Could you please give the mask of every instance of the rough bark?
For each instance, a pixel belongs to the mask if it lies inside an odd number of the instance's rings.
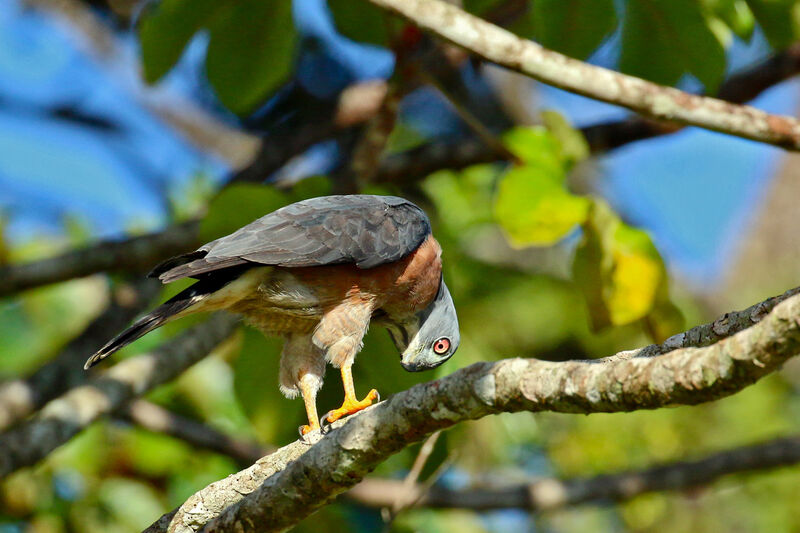
[[[286,529],[351,487],[387,457],[433,432],[463,421],[503,412],[546,411],[573,413],[620,412],[682,404],[691,405],[728,396],[759,380],[800,351],[800,296],[794,295],[778,305],[757,324],[706,347],[681,348],[659,356],[634,358],[630,352],[594,361],[549,362],[526,359],[512,359],[471,365],[439,380],[415,386],[338,424],[312,446],[299,442],[288,445],[244,471],[217,482],[191,497],[180,509],[159,519],[148,531],[192,532],[197,531],[278,531]]]
[[[237,322],[232,316],[217,315],[202,324],[188,330],[151,353],[123,361],[91,379],[84,385],[72,389],[60,397],[50,402],[32,419],[0,435],[0,478],[23,467],[33,465],[101,416],[121,408],[131,400],[159,385],[173,379],[187,368],[201,359],[232,334]]]
[[[369,0],[373,4],[398,14],[421,27],[487,60],[562,89],[630,109],[645,116],[660,120],[695,126],[778,146],[791,150],[800,150],[800,122],[791,117],[772,115],[751,107],[734,104],[713,98],[695,95],[582,62],[544,48],[534,42],[523,39],[506,30],[465,12],[457,7],[441,0]]]

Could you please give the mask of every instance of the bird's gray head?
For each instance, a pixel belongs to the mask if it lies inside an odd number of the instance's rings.
[[[428,307],[417,313],[408,321],[401,323],[391,323],[386,325],[390,335],[401,354],[401,364],[405,370],[414,372],[434,368],[442,364],[452,356],[459,346],[460,338],[457,316],[453,301],[446,285],[442,279],[436,298]]]

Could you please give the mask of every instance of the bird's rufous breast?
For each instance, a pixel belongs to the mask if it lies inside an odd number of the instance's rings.
[[[423,309],[432,302],[436,295],[440,284],[442,267],[440,246],[433,236],[429,236],[416,250],[400,260],[369,269],[360,269],[353,264],[291,269],[292,274],[317,293],[323,307],[341,302],[344,298],[358,301],[371,300],[373,309],[382,309],[391,315],[401,316],[415,313]]]

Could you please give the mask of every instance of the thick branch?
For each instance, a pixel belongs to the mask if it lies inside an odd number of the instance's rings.
[[[424,484],[408,484],[406,480],[371,478],[364,479],[343,496],[348,500],[370,508],[393,508],[399,501],[412,502],[409,507],[448,508],[466,508],[474,510],[485,510],[518,508],[533,511],[542,511],[589,503],[603,503],[611,501],[625,501],[644,493],[671,490],[681,490],[706,485],[726,475],[767,470],[800,463],[800,436],[792,436],[715,453],[696,460],[663,463],[646,469],[574,479],[542,478],[529,483],[498,487],[455,490]],[[144,400],[135,400],[125,416],[143,428],[176,437],[198,447],[227,455],[241,464],[256,464],[268,451],[252,443],[237,440],[201,423],[186,419]],[[259,472],[256,476],[260,479],[265,473]]]
[[[476,510],[485,510],[518,508],[533,511],[542,511],[595,502],[625,501],[644,493],[671,490],[681,490],[706,485],[725,475],[765,470],[800,463],[800,435],[712,454],[698,460],[667,463],[643,470],[585,478],[563,480],[555,478],[547,478],[528,483],[499,488],[471,489],[455,491],[437,487],[427,490],[419,486],[407,488],[402,481],[383,479],[369,479],[354,487],[347,495],[364,506],[378,508],[391,507],[400,495],[415,502],[414,507],[449,508],[466,508]]]
[[[111,332],[122,330],[160,291],[161,284],[157,280],[145,279],[129,285],[125,284],[114,289],[109,307],[98,317],[77,337],[66,345],[56,357],[42,366],[28,378],[9,381],[0,384],[0,431],[8,427],[39,409],[46,403],[62,394],[67,390],[85,382],[89,374],[83,370],[83,364],[88,355],[94,352],[107,341]]]
[[[696,326],[685,332],[672,336],[660,344],[655,344],[639,349],[622,352],[613,357],[617,358],[648,357],[660,355],[681,348],[709,346],[750,327],[759,322],[765,317],[778,305],[784,301],[800,293],[800,286],[787,291],[780,295],[769,298],[743,310],[726,313],[709,323]]]
[[[625,107],[652,118],[705,128],[794,150],[800,150],[800,122],[791,117],[772,115],[751,107],[738,105],[708,97],[694,95],[582,62],[546,49],[531,41],[522,39],[507,31],[441,0],[369,0],[374,4],[394,12],[427,30],[488,60],[557,87],[598,100]]]
[[[232,316],[218,315],[189,330],[149,354],[125,360],[89,380],[87,384],[72,389],[59,398],[50,402],[32,419],[0,435],[0,478],[25,466],[33,465],[101,416],[121,408],[129,401],[174,378],[187,368],[201,359],[232,334],[237,322]]]
[[[433,432],[463,421],[503,412],[546,411],[581,413],[630,411],[682,404],[690,405],[725,397],[746,387],[776,369],[800,350],[800,296],[795,295],[780,303],[756,325],[704,348],[683,348],[655,357],[613,357],[594,361],[548,362],[535,360],[513,359],[472,365],[439,380],[415,386],[335,426],[329,434],[310,447],[296,442],[265,458],[251,468],[210,485],[188,500],[177,512],[163,517],[148,531],[195,532],[209,520],[217,516],[203,531],[275,531],[287,528],[359,482],[366,473],[395,452]]]
[[[156,263],[167,258],[193,249],[200,244],[197,240],[197,222],[190,222],[169,227],[163,231],[119,241],[104,241],[54,257],[29,263],[16,264],[0,268],[0,297],[31,288],[86,276],[103,271],[122,271],[135,273],[147,271]]]

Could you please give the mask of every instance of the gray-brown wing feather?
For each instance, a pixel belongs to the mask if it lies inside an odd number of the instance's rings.
[[[157,267],[150,275],[157,276],[165,283],[186,277],[193,277],[224,268],[250,263],[290,267],[299,267],[349,263],[354,263],[360,268],[370,268],[401,259],[416,249],[431,232],[429,220],[423,211],[412,203],[401,198],[388,196],[351,195],[319,197],[291,204],[263,217],[227,236],[202,246],[196,251],[170,260]]]

